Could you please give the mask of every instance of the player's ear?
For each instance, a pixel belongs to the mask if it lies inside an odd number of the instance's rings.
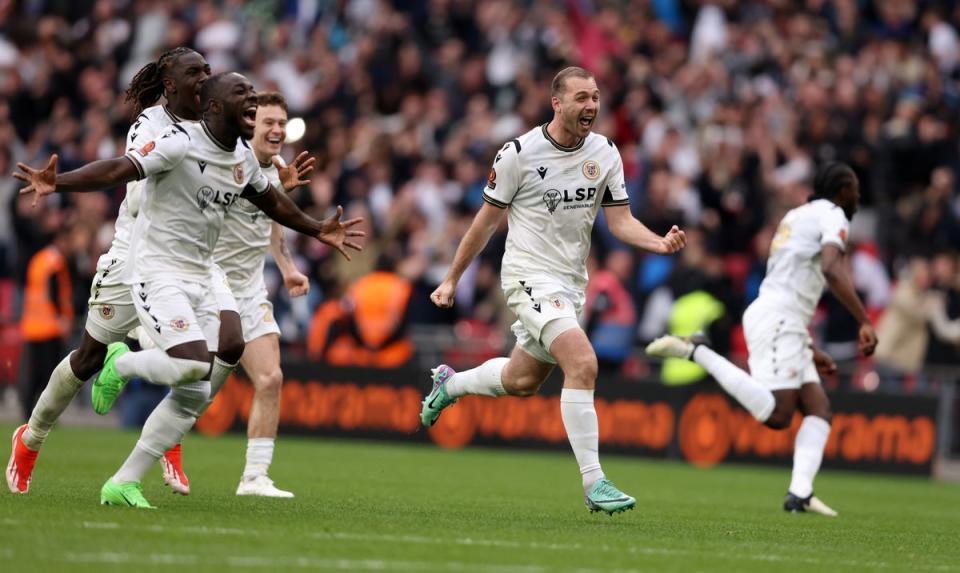
[[[560,113],[561,109],[560,103],[560,99],[556,96],[552,96],[551,98],[551,102],[553,110],[557,113]]]
[[[176,84],[173,79],[167,77],[162,80],[165,95],[166,94],[174,94],[177,92],[176,88]]]
[[[207,109],[208,111],[215,115],[221,114],[222,109],[222,105],[220,101],[216,99],[212,99],[208,102]]]

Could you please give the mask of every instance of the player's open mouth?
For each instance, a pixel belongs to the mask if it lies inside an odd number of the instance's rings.
[[[581,117],[579,120],[579,124],[583,127],[589,128],[592,124],[594,120],[594,116],[584,116],[586,117]]]
[[[242,114],[242,118],[249,127],[255,127],[255,125],[257,108],[256,104],[245,109]]]
[[[280,145],[282,140],[279,136],[272,136],[267,138],[267,142],[271,144],[278,145]]]

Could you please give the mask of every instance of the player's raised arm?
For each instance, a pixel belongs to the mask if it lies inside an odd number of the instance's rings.
[[[839,246],[831,243],[823,246],[821,250],[821,268],[830,290],[859,323],[859,346],[864,355],[868,356],[872,355],[877,344],[877,336],[867,313],[856,291],[851,273],[845,259],[845,255]]]
[[[457,285],[463,273],[477,255],[482,251],[497,228],[506,210],[489,202],[484,202],[458,247],[451,266],[442,282],[431,295],[431,300],[437,307],[446,308],[452,306]]]
[[[675,253],[686,246],[686,234],[675,225],[662,237],[653,232],[634,217],[626,205],[604,207],[605,215],[611,232],[617,239],[632,246],[662,255],[667,255]]]
[[[35,193],[34,206],[40,198],[56,191],[67,192],[80,192],[97,190],[133,181],[139,178],[139,171],[130,159],[125,156],[96,161],[75,170],[60,174],[56,173],[58,157],[55,153],[50,158],[46,166],[40,169],[35,169],[18,162],[17,167],[22,171],[11,174],[17,179],[25,183],[25,187],[21,188],[20,194]]]
[[[352,240],[353,237],[362,237],[366,235],[363,231],[349,229],[363,221],[361,217],[342,221],[343,208],[338,206],[336,214],[322,221],[318,221],[303,212],[287,195],[268,184],[266,192],[256,195],[252,195],[245,197],[275,221],[298,232],[315,238],[338,250],[344,257],[350,260],[347,248],[362,251],[362,246]]]

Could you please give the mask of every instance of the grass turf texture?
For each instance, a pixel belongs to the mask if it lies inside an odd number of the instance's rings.
[[[788,514],[779,509],[790,474],[787,469],[732,465],[704,471],[679,463],[606,456],[603,468],[619,487],[638,498],[638,509],[614,516],[588,513],[583,504],[575,462],[571,454],[477,449],[445,451],[429,446],[282,437],[271,473],[279,486],[296,492],[295,500],[240,498],[234,495],[243,464],[245,438],[188,436],[183,449],[193,494],[186,498],[168,493],[157,466],[145,479],[145,494],[158,511],[99,506],[99,488],[136,442],[134,432],[65,428],[53,431],[40,456],[29,495],[0,495],[0,563],[4,571],[325,571],[448,571],[496,573],[647,571],[960,571],[960,487],[917,479],[825,471],[817,480],[817,492],[842,515],[838,518]],[[10,425],[1,426],[8,456]]]

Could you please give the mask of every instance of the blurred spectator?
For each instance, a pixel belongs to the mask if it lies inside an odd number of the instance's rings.
[[[927,351],[928,339],[926,312],[922,311],[928,306],[928,295],[932,280],[930,265],[927,260],[919,257],[910,260],[909,264],[900,275],[890,303],[879,323],[877,330],[878,343],[875,354],[882,385],[885,389],[896,390],[903,380],[903,376],[916,376],[923,366]]]
[[[51,244],[41,250],[32,257],[27,265],[24,301],[21,322],[21,334],[24,341],[23,355],[21,363],[23,372],[20,381],[20,399],[25,421],[29,416],[54,368],[64,354],[67,338],[71,331],[74,315],[72,299],[73,295],[68,261],[72,229],[67,225],[62,225],[54,235]]]
[[[634,332],[636,321],[636,311],[633,300],[626,286],[629,280],[633,263],[631,251],[615,250],[608,255],[603,268],[595,272],[591,271],[591,278],[586,291],[586,301],[583,311],[582,319],[585,323],[585,330],[597,355],[599,366],[602,370],[618,371],[634,346]]]

